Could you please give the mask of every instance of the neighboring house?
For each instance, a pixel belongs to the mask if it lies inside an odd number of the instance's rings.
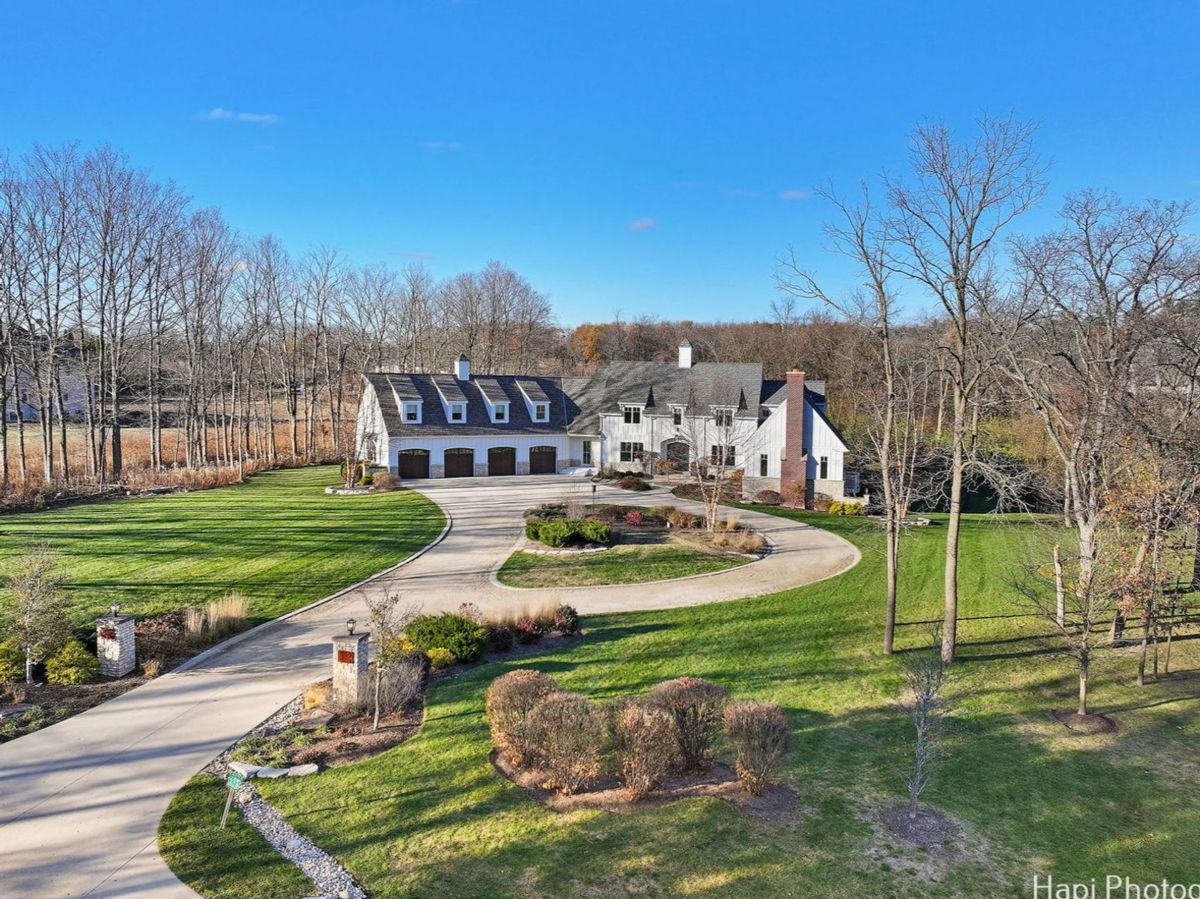
[[[7,384],[0,385],[0,393],[4,394],[4,414],[8,421],[15,422],[19,417],[27,422],[38,421],[40,414],[39,397],[36,374],[29,364],[22,362],[17,364],[15,372],[10,371]],[[63,410],[69,420],[81,418],[85,410],[87,394],[87,384],[76,348],[66,347],[61,352],[58,368],[58,381],[63,400]]]
[[[601,468],[636,469],[662,458],[686,466],[698,460],[702,466],[720,452],[727,464],[742,470],[746,495],[765,489],[795,488],[795,495],[825,494],[837,500],[857,491],[857,477],[843,472],[846,445],[825,415],[824,381],[806,381],[804,372],[790,371],[786,380],[764,380],[760,363],[692,363],[690,343],[680,344],[678,363],[610,362],[588,377],[550,377],[472,374],[466,356],[460,356],[452,374],[366,373],[356,438],[360,456],[407,479],[574,472],[589,473]]]

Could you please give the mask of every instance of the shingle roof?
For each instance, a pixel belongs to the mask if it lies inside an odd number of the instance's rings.
[[[550,413],[549,422],[532,422],[514,376],[497,375],[461,382],[448,375],[369,373],[364,376],[376,391],[389,438],[451,436],[485,433],[526,434],[563,433],[569,425],[568,404],[557,378],[520,378],[534,385],[549,401]],[[448,389],[444,379],[454,382],[457,395],[467,402],[466,422],[452,424],[447,419],[438,388]],[[493,423],[484,402],[479,381],[485,382],[489,397],[498,396],[492,401],[509,401],[509,422]],[[418,424],[404,423],[398,402],[419,398],[422,402],[422,422]],[[448,401],[461,401],[447,395]]]
[[[475,433],[537,434],[566,432],[582,435],[599,434],[601,414],[620,412],[621,403],[645,405],[662,413],[676,405],[706,412],[713,406],[735,406],[738,417],[758,420],[760,405],[782,402],[784,381],[763,381],[761,363],[700,363],[685,369],[671,363],[641,362],[612,362],[602,365],[593,376],[560,378],[501,375],[481,375],[464,382],[450,375],[370,373],[366,377],[378,392],[389,437],[469,435]],[[439,388],[448,401],[467,401],[467,418],[463,424],[447,422]],[[422,424],[404,424],[398,403],[407,399],[422,399]],[[510,402],[509,422],[492,423],[483,399],[484,392],[491,402]],[[534,402],[549,402],[549,422],[532,422],[523,393]],[[809,387],[819,384],[823,393],[824,382],[808,382]]]

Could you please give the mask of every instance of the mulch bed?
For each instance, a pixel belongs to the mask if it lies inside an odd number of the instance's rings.
[[[1065,710],[1056,710],[1050,713],[1053,719],[1071,730],[1084,735],[1093,735],[1119,732],[1119,726],[1115,720],[1108,716],[1099,714],[1080,715],[1077,711]]]
[[[18,684],[13,686],[14,697],[17,703],[40,706],[45,711],[44,726],[78,714],[124,693],[147,682],[148,678],[138,675],[130,675],[116,680],[108,679],[81,685],[52,685],[48,684],[30,685]],[[40,728],[19,728],[17,736],[21,736]],[[6,703],[0,702],[0,708],[5,707]],[[0,742],[4,741],[4,737],[0,735]]]
[[[324,768],[333,768],[369,758],[400,744],[419,730],[423,716],[423,705],[381,717],[379,729],[373,730],[373,714],[367,714],[346,718],[334,718],[329,725],[329,734],[321,736],[313,735],[313,742],[293,752],[289,760],[292,765],[315,763]]]
[[[671,776],[652,795],[637,801],[630,801],[616,776],[609,775],[599,778],[590,789],[566,797],[543,787],[547,776],[535,769],[522,769],[513,767],[506,754],[493,752],[492,761],[497,770],[506,778],[523,789],[532,799],[557,812],[567,813],[582,809],[598,809],[617,814],[630,814],[661,806],[681,799],[707,797],[720,799],[729,803],[747,816],[777,824],[796,824],[800,819],[797,793],[785,786],[771,784],[760,797],[749,794],[741,785],[732,769],[722,763],[714,763],[707,773]]]
[[[888,807],[883,810],[882,817],[891,834],[903,842],[931,853],[947,853],[955,851],[961,843],[963,832],[961,825],[939,810],[925,806],[919,806],[914,817],[909,815],[909,807],[905,804]]]

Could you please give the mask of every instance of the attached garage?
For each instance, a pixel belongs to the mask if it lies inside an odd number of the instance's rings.
[[[557,452],[555,446],[533,446],[529,452],[529,474],[552,474],[557,473]]]
[[[516,475],[516,447],[493,447],[488,449],[488,475]]]
[[[470,448],[449,448],[444,451],[444,477],[448,478],[457,477],[472,477],[474,473],[474,450]]]
[[[398,471],[401,479],[422,479],[430,477],[430,451],[422,449],[408,449],[400,451],[398,458]]]

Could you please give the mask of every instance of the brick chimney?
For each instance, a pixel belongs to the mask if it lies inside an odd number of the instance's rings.
[[[785,506],[802,507],[806,506],[807,488],[807,437],[805,431],[805,372],[793,369],[787,372],[786,392],[787,408],[780,488]]]

